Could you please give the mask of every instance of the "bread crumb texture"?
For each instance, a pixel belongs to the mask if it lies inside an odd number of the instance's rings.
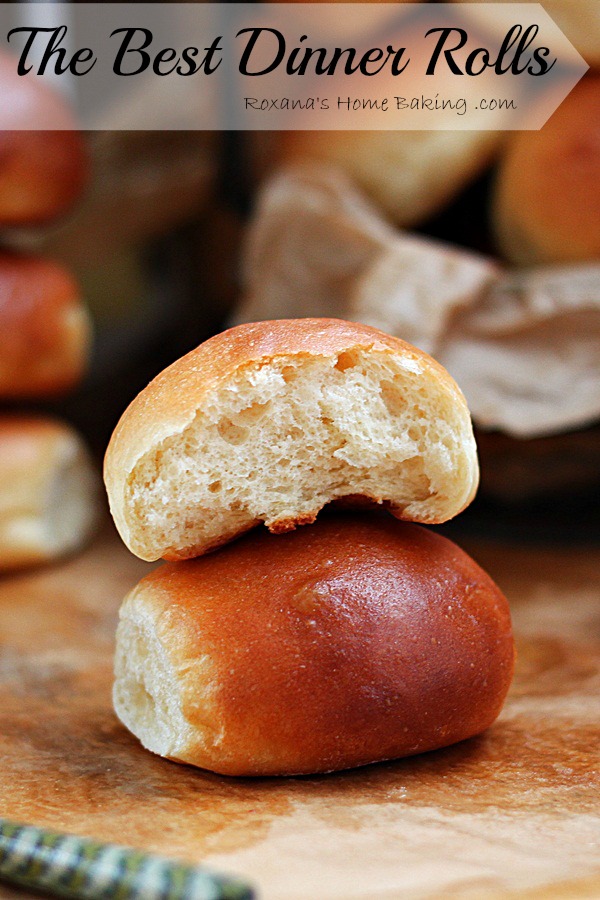
[[[125,485],[125,513],[131,533],[140,533],[144,558],[178,559],[196,555],[263,521],[272,532],[283,532],[313,521],[321,508],[335,499],[358,494],[377,503],[387,503],[397,517],[427,523],[443,522],[461,510],[471,500],[477,481],[476,451],[468,411],[453,383],[439,378],[418,359],[384,350],[357,348],[326,356],[282,355],[241,366],[224,383],[205,395],[189,426],[157,443],[141,456],[130,473]]]

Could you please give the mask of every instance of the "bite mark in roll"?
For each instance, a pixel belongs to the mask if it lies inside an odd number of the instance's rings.
[[[459,388],[443,368],[423,352],[374,328],[332,319],[298,319],[245,324],[214,337],[163,371],[130,405],[113,434],[105,460],[105,479],[115,524],[128,547],[142,559],[185,559],[203,554],[263,521],[272,532],[283,532],[313,521],[326,503],[354,494],[387,506],[397,518],[428,523],[443,522],[460,512],[474,496],[478,479],[476,450],[468,409]]]

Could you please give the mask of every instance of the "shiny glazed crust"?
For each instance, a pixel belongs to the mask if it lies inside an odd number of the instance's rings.
[[[472,500],[479,480],[476,452],[468,410],[462,393],[448,373],[429,356],[401,340],[370,327],[333,319],[292,319],[242,325],[215,336],[162,372],[131,404],[118,423],[106,453],[104,475],[112,513],[121,536],[130,549],[143,559],[183,559],[200,555],[264,520],[273,532],[287,531],[299,524],[312,522],[324,504],[347,494],[363,494],[376,503],[386,503],[397,517],[427,522],[441,522],[460,512]],[[243,396],[260,377],[265,383],[255,391],[254,400],[265,400],[268,378],[278,379],[278,417],[286,405],[289,390],[285,374],[291,372],[296,382],[314,383],[319,391],[330,372],[352,366],[358,359],[364,370],[387,366],[403,384],[393,388],[389,406],[408,398],[425,406],[428,397],[435,396],[436,414],[454,442],[455,459],[448,463],[447,481],[452,480],[451,496],[418,505],[403,495],[401,484],[388,479],[388,494],[375,483],[372,489],[357,488],[351,479],[335,492],[319,493],[328,457],[319,463],[318,451],[324,436],[317,434],[313,451],[303,446],[303,431],[289,454],[304,452],[303,463],[297,470],[309,479],[304,506],[290,504],[271,517],[248,507],[224,508],[221,495],[208,495],[207,506],[177,512],[175,507],[192,487],[197,467],[214,451],[217,478],[230,461],[236,447],[221,441],[222,423],[214,427],[226,404]],[[375,392],[369,387],[368,397],[345,423],[341,443],[356,439],[358,448],[350,468],[353,473],[370,467],[362,431],[369,432],[370,404]],[[182,520],[180,534],[170,540],[152,533],[152,519],[165,511]],[[189,450],[186,465],[168,468],[170,454],[189,447],[191,433],[197,450]],[[339,370],[336,400],[327,411],[333,418],[344,404],[347,391]],[[264,489],[266,504],[271,495],[264,478],[274,476],[272,471],[259,473],[255,490]],[[249,448],[243,447],[244,456],[260,447],[260,424]],[[149,500],[154,485],[160,481],[164,486],[164,496]],[[189,536],[200,518],[206,523],[206,533]],[[293,479],[283,465],[281,479]],[[262,404],[246,400],[250,410]],[[317,376],[305,374],[320,365]],[[298,407],[303,411],[306,406],[302,397]]]
[[[481,732],[497,718],[512,678],[514,652],[508,604],[499,589],[475,562],[449,540],[418,526],[398,522],[379,513],[325,516],[315,525],[275,539],[257,531],[218,553],[193,561],[163,565],[141,581],[124,602],[118,631],[114,699],[117,715],[148,749],[175,760],[229,775],[273,775],[325,772],[413,754],[449,745]]]
[[[87,313],[81,302],[78,287],[67,271],[54,262],[9,254],[0,254],[0,398],[38,397],[59,394],[73,387],[82,377],[88,354],[91,328]]]

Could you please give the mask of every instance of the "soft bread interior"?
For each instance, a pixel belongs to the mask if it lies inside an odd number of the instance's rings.
[[[181,626],[180,622],[174,625],[164,621],[161,600],[154,604],[152,591],[141,583],[128,595],[121,608],[116,640],[113,704],[119,718],[147,749],[160,755],[186,761],[191,754],[197,756],[209,753],[223,740],[223,731],[213,726],[215,677],[211,660],[205,653],[189,657],[178,655],[178,643],[172,636]],[[191,691],[186,692],[186,684],[191,684]],[[194,718],[194,725],[190,725],[189,716]],[[160,632],[164,626],[166,637]]]
[[[429,523],[444,521],[459,512],[471,499],[477,483],[476,452],[468,410],[453,387],[414,358],[359,348],[340,353],[337,358],[303,355],[278,357],[244,367],[223,387],[208,397],[188,427],[157,444],[137,462],[128,480],[125,506],[133,549],[145,559],[182,558],[198,554],[263,520],[272,531],[282,531],[311,520],[328,501],[359,494],[378,502],[387,502],[398,517]]]

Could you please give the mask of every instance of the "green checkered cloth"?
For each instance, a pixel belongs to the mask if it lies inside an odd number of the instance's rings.
[[[204,871],[198,867],[128,848],[55,832],[37,827],[19,824],[0,818],[0,880],[57,896],[82,900],[250,900],[255,895],[250,887],[232,878]]]

